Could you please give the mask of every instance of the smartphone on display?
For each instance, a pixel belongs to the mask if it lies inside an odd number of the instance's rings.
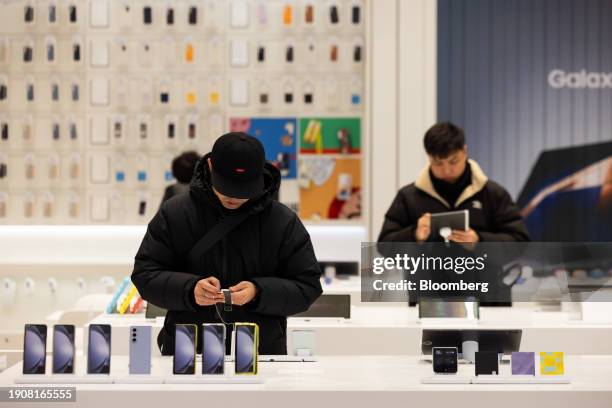
[[[74,374],[75,349],[74,341],[75,331],[75,325],[55,325],[53,331],[53,365],[52,370],[53,374]]]
[[[197,346],[197,326],[192,324],[181,324],[175,326],[175,349],[173,363],[173,374],[195,374],[196,344]]]
[[[434,373],[441,374],[457,374],[458,349],[455,347],[432,347],[433,363],[433,369]]]
[[[151,347],[152,331],[151,326],[130,326],[129,359],[129,374],[150,374],[151,370]]]
[[[257,374],[258,349],[259,337],[259,328],[257,324],[251,323],[235,323],[235,374],[248,374],[253,375]]]
[[[23,374],[45,374],[46,362],[46,345],[47,329],[46,325],[42,325],[26,324],[24,332],[23,365]]]
[[[110,374],[111,341],[111,325],[97,324],[97,325],[89,325],[88,342],[87,373],[90,374]]]
[[[225,350],[226,329],[224,324],[204,324],[202,328],[202,374],[224,374]]]
[[[148,25],[152,23],[152,10],[151,6],[145,6],[143,9],[143,22]]]

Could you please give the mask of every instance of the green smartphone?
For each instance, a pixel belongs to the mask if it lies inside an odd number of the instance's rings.
[[[235,323],[235,373],[243,375],[253,375],[257,374],[258,368],[258,355],[259,333],[259,328],[257,324],[253,323]]]

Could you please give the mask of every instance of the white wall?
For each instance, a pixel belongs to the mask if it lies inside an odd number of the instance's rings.
[[[386,212],[397,191],[400,187],[413,181],[427,160],[422,145],[423,134],[436,120],[436,0],[377,0],[370,3],[372,18],[370,41],[371,86],[371,119],[369,152],[371,156],[368,173],[371,189],[369,199],[369,240],[376,240]]]

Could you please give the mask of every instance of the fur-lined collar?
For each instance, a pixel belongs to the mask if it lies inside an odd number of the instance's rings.
[[[456,203],[452,206],[436,192],[429,174],[429,165],[425,165],[415,183],[415,187],[421,190],[441,202],[449,208],[457,207],[458,206],[465,201],[476,194],[484,188],[488,180],[487,176],[485,174],[476,161],[468,158],[468,162],[471,168],[472,176],[470,185],[464,189],[458,198]]]

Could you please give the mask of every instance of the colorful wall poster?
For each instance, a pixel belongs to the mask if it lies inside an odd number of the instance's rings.
[[[359,219],[361,215],[361,158],[307,157],[301,157],[299,161],[299,172],[298,181],[300,188],[300,205],[299,216],[304,220],[341,219]]]
[[[237,131],[244,132],[258,138],[264,146],[266,153],[266,159],[278,167],[284,179],[295,179],[297,175],[297,119],[293,118],[230,118],[230,131],[237,132]]]
[[[540,352],[540,375],[564,375],[564,352]]]
[[[361,122],[360,118],[313,118],[300,118],[300,152],[304,154],[359,154],[361,151]]]

